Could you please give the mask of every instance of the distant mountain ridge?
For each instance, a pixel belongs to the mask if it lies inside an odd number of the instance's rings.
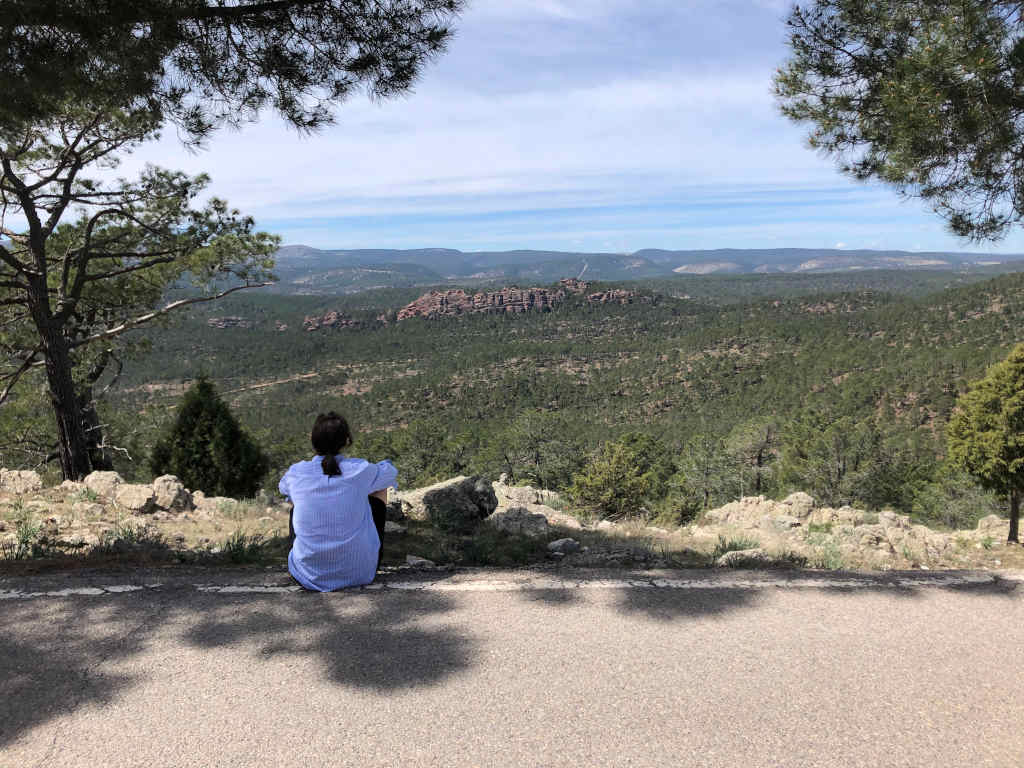
[[[321,250],[302,245],[287,245],[276,253],[279,290],[300,293],[349,293],[373,288],[433,285],[456,282],[461,284],[526,281],[548,283],[567,277],[594,280],[628,280],[674,275],[837,272],[873,269],[955,269],[1019,262],[1024,266],[1024,254],[992,254],[795,248],[686,250],[645,249],[629,254],[520,250],[491,252],[436,248],[410,249],[355,249]]]

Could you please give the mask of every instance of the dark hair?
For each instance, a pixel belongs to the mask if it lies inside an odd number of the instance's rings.
[[[325,474],[329,476],[340,476],[341,472],[336,456],[344,448],[352,445],[352,436],[347,420],[332,411],[325,414],[318,415],[312,429],[311,440],[313,447],[317,454],[323,456],[322,467]]]

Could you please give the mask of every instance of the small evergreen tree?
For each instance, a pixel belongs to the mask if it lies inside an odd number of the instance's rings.
[[[574,476],[569,494],[580,504],[596,511],[608,518],[616,519],[626,517],[638,510],[656,482],[655,474],[651,467],[645,465],[637,449],[625,441],[605,442],[586,466]]]
[[[260,447],[244,432],[226,404],[206,378],[200,378],[185,395],[174,423],[167,434],[154,445],[149,462],[155,475],[174,474],[189,488],[210,494],[241,498],[255,495],[269,466],[268,459]]]
[[[1009,498],[1010,506],[1010,524],[1008,542],[1018,542],[1020,501],[1024,491],[1024,344],[1018,344],[1005,360],[991,367],[984,378],[972,384],[970,390],[958,399],[958,406],[948,425],[948,461],[952,467],[966,471],[973,476],[985,487]]]

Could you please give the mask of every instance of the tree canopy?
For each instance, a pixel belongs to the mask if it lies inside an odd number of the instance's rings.
[[[148,166],[136,180],[106,180],[85,174],[116,165],[119,157],[158,132],[160,115],[148,109],[127,110],[109,104],[67,107],[57,117],[18,129],[0,129],[0,350],[0,408],[12,395],[20,379],[35,368],[44,368],[57,424],[58,453],[65,476],[74,479],[91,471],[88,431],[99,428],[82,420],[91,403],[82,401],[82,386],[92,387],[109,360],[112,341],[127,331],[193,303],[210,300],[269,280],[277,237],[254,231],[254,222],[218,199],[196,201],[208,180]],[[189,296],[164,299],[169,288],[189,282],[194,286]],[[76,386],[74,371],[87,364],[91,354],[94,372]]]
[[[464,0],[59,0],[0,0],[0,92],[5,96],[0,121],[9,125],[50,119],[69,102],[118,99],[124,108],[144,108],[178,124],[191,140],[199,140],[218,124],[237,124],[255,118],[263,107],[270,107],[299,129],[313,129],[331,121],[331,106],[362,89],[377,97],[389,97],[409,90],[426,61],[443,50],[452,33],[450,25]]]
[[[958,399],[958,410],[954,412],[948,427],[948,459],[951,466],[969,472],[984,486],[1010,497],[1011,515],[1009,541],[1018,541],[1020,497],[1024,494],[1024,344],[1018,344],[1006,359],[991,368],[983,379],[973,383],[969,391]]]
[[[929,203],[956,234],[980,240],[998,238],[1024,217],[1024,42],[1024,10],[1019,2],[1004,0],[815,0],[793,8],[788,18],[790,56],[776,74],[775,87],[783,114],[795,121],[810,124],[809,144],[836,159],[842,171],[860,180],[878,180]]]

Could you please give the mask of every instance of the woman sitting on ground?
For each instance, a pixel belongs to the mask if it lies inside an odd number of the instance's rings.
[[[397,469],[388,461],[373,463],[340,455],[341,450],[353,444],[347,420],[333,412],[317,416],[310,438],[317,457],[291,465],[281,480],[278,489],[294,504],[290,524],[292,540],[288,561],[289,572],[298,583],[309,590],[326,591],[372,583],[379,565],[386,512],[386,488],[396,487]]]

